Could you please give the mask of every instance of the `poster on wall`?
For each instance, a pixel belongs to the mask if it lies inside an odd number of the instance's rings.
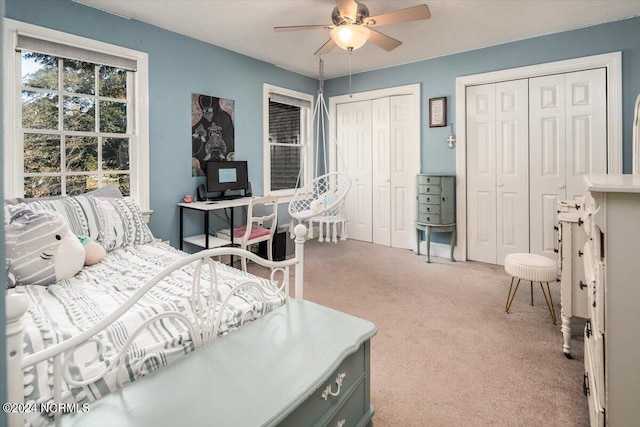
[[[192,103],[192,176],[205,176],[206,161],[230,161],[234,159],[235,146],[234,141],[234,100],[193,93],[191,97]]]

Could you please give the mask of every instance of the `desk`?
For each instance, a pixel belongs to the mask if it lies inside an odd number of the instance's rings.
[[[180,238],[179,249],[183,250],[183,241],[205,249],[214,248],[233,244],[233,232],[231,232],[231,241],[213,236],[209,234],[209,213],[213,211],[230,209],[230,230],[233,230],[234,222],[234,211],[236,207],[241,207],[248,206],[253,197],[243,197],[237,199],[214,201],[186,203],[179,203],[180,211],[180,226],[179,230]],[[185,209],[198,211],[203,213],[204,217],[204,233],[199,235],[184,237],[183,232],[183,216]]]

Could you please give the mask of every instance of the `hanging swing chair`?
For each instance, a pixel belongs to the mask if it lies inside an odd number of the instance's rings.
[[[344,203],[351,186],[351,179],[347,173],[341,172],[331,172],[318,176],[319,169],[318,154],[321,140],[324,153],[324,167],[327,168],[327,151],[325,141],[325,116],[328,123],[329,115],[323,95],[324,76],[323,71],[323,62],[320,58],[320,74],[318,95],[314,109],[313,116],[316,127],[316,153],[315,178],[299,188],[300,174],[293,197],[289,203],[288,211],[291,217],[299,223],[308,221],[309,238],[313,237],[314,224],[319,224],[319,242],[325,241],[337,243],[339,235],[341,240],[347,240],[347,226],[344,214]],[[338,157],[340,153],[338,148]]]

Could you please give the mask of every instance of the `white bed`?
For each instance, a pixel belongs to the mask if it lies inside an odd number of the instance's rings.
[[[233,248],[221,248],[188,255],[157,241],[135,244],[117,244],[99,264],[84,268],[76,276],[47,287],[31,285],[17,287],[7,291],[7,352],[8,401],[14,404],[8,415],[10,426],[43,425],[61,414],[50,412],[42,414],[38,411],[52,402],[88,404],[129,383],[172,362],[215,339],[287,303],[289,299],[289,268],[295,265],[296,299],[302,299],[302,265],[305,228],[296,228],[296,253],[294,258],[280,262],[270,262],[248,252]],[[219,256],[229,254],[246,257],[271,269],[270,279],[260,278],[214,261]],[[102,232],[103,239],[110,234]]]

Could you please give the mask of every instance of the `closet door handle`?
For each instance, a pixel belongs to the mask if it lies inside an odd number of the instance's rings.
[[[503,187],[504,184],[502,182],[498,182],[497,185],[499,187]]]
[[[559,184],[558,187],[560,189],[564,189],[566,187],[565,184]]]

